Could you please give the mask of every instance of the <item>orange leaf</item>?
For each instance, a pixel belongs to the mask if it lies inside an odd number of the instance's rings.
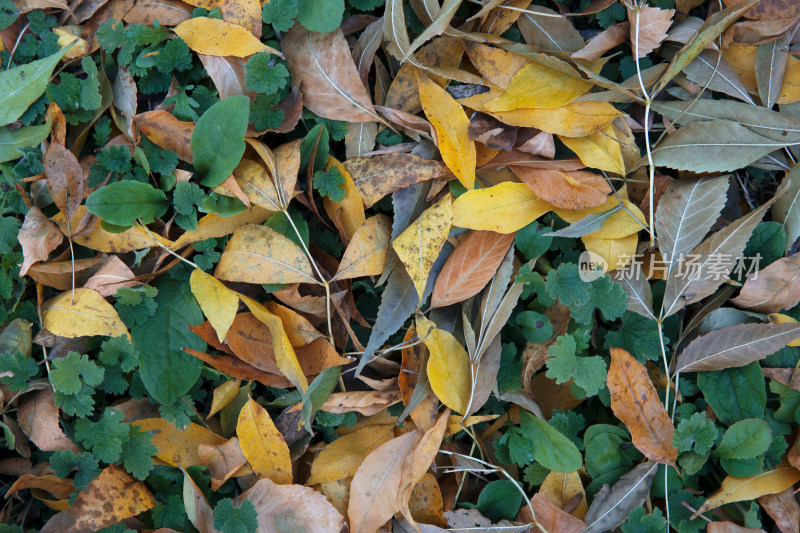
[[[646,368],[626,351],[619,348],[612,348],[607,382],[611,397],[611,406],[615,415],[622,420],[631,432],[633,443],[645,456],[654,461],[666,464],[674,464],[677,458],[678,451],[672,444],[674,430],[671,420],[659,398],[656,390],[651,381]]]

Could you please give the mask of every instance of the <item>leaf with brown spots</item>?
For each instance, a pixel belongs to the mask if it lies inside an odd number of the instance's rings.
[[[618,348],[611,348],[611,362],[608,372],[607,384],[610,392],[612,409],[615,415],[626,424],[632,436],[633,444],[649,459],[665,464],[674,464],[679,453],[672,443],[674,429],[670,418],[661,402],[648,374],[647,369],[625,350]]]

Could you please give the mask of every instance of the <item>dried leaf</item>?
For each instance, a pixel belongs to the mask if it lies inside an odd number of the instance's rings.
[[[32,265],[38,261],[46,260],[51,252],[60,245],[64,237],[58,227],[49,220],[39,208],[34,206],[30,208],[26,214],[18,235],[18,240],[22,246],[24,261],[20,268],[20,276],[24,276]]]
[[[70,221],[74,217],[78,207],[83,201],[85,182],[83,171],[76,157],[62,145],[52,142],[43,156],[43,164],[49,190],[55,204],[64,215],[66,220]]]
[[[523,184],[506,182],[488,188],[469,191],[458,197],[453,203],[453,225],[464,228],[479,230],[487,230],[505,234],[512,233],[526,226],[531,222],[551,210],[552,206],[546,202],[537,198],[531,189]]]
[[[537,197],[558,208],[572,210],[596,207],[605,203],[609,194],[612,192],[611,188],[601,175],[582,170],[569,172],[552,169],[539,169],[530,167],[510,166],[515,175],[533,191]]]
[[[589,90],[592,84],[577,77],[568,75],[537,63],[529,63],[516,73],[505,91],[497,98],[484,105],[483,111],[496,112],[508,111],[519,108],[555,108],[568,104]]]
[[[139,283],[134,280],[135,275],[127,265],[117,256],[111,256],[100,269],[87,280],[84,284],[84,288],[96,290],[101,296],[106,297],[113,296],[120,287],[134,287]]]
[[[671,9],[663,9],[644,5],[636,7],[635,11],[628,8],[628,19],[630,23],[630,40],[634,45],[636,52],[635,57],[640,58],[649,54],[664,40],[671,25],[675,10]]]
[[[734,305],[762,313],[775,313],[785,309],[792,309],[800,300],[800,254],[796,254],[789,257],[780,258],[761,270],[748,276],[738,297],[731,300]]]
[[[113,337],[124,335],[130,339],[130,334],[113,306],[106,301],[99,293],[90,289],[80,288],[73,291],[66,291],[49,300],[42,305],[42,316],[43,326],[52,333],[59,336],[71,338],[83,336],[102,335]]]
[[[344,479],[354,475],[365,458],[378,447],[393,438],[393,425],[377,425],[363,428],[337,439],[324,447],[315,458],[311,466],[311,473],[306,484],[311,485]]]
[[[391,154],[348,159],[343,165],[346,171],[352,176],[353,182],[364,200],[364,207],[369,208],[382,198],[387,195],[421,182],[444,176],[447,172],[447,167],[440,162],[424,159],[411,154],[397,153]]]
[[[307,533],[328,533],[340,531],[344,524],[344,519],[330,502],[321,494],[311,489],[297,485],[278,485],[267,479],[261,479],[239,497],[252,501],[258,513],[258,528],[255,533],[267,533],[284,529],[303,531]]]
[[[459,413],[466,415],[472,388],[472,381],[469,356],[464,348],[451,333],[438,328],[430,321],[418,315],[416,322],[416,329],[429,351],[429,356],[427,366],[427,373],[431,388],[442,403]]]
[[[162,149],[168,149],[177,153],[181,160],[191,164],[193,159],[192,151],[190,146],[191,138],[194,129],[195,123],[191,122],[182,122],[166,111],[156,110],[138,114],[132,117],[135,124],[147,138]]]
[[[552,109],[519,108],[510,111],[496,112],[491,115],[507,124],[520,127],[531,127],[550,133],[566,137],[583,137],[594,133],[606,127],[618,117],[623,114],[608,102],[577,101]]]
[[[720,488],[705,501],[695,514],[697,515],[716,508],[727,503],[756,499],[766,495],[780,493],[788,489],[800,479],[800,472],[791,466],[786,461],[777,466],[750,477],[739,477],[727,476],[722,482]]]
[[[659,398],[656,390],[650,379],[647,369],[626,351],[619,348],[611,348],[611,362],[608,372],[607,382],[611,397],[611,406],[615,415],[624,422],[631,433],[634,445],[649,459],[660,463],[674,465],[679,452],[672,444],[674,430],[671,420]]]
[[[27,437],[42,451],[71,450],[77,453],[78,449],[64,433],[60,426],[59,411],[54,402],[53,390],[48,387],[27,398],[20,406],[17,418],[20,427]]]
[[[640,506],[648,496],[650,488],[656,473],[658,463],[649,461],[640,464],[624,475],[610,489],[606,483],[595,496],[585,518],[587,527],[583,532],[590,533],[599,533],[613,529],[623,521],[631,510]]]
[[[779,530],[783,533],[797,533],[800,529],[800,509],[793,489],[790,488],[781,493],[768,495],[758,498],[758,502],[764,510],[774,521]]]
[[[379,275],[383,272],[391,240],[391,220],[384,215],[380,214],[367,219],[363,225],[356,230],[340,262],[339,268],[333,279],[350,279],[358,277]]]
[[[142,432],[153,432],[153,443],[158,449],[156,454],[157,458],[172,466],[177,466],[184,469],[190,466],[203,464],[198,453],[198,445],[220,446],[225,443],[226,439],[197,424],[191,423],[183,430],[177,429],[173,423],[163,418],[148,418],[135,421]]]
[[[236,431],[243,452],[255,473],[260,476],[265,477],[279,484],[290,484],[293,480],[290,453],[282,434],[278,431],[265,409],[251,398],[245,403],[239,415]]]
[[[258,38],[245,28],[236,24],[222,20],[206,17],[199,17],[187,20],[176,26],[173,31],[186,42],[190,49],[200,54],[215,56],[223,56],[246,57],[259,52],[265,52],[280,55],[276,50],[260,42]]]

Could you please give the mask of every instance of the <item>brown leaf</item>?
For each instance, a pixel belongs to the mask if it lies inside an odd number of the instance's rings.
[[[744,366],[754,361],[760,360],[784,347],[800,335],[800,324],[793,323],[785,324],[767,324],[751,323],[720,328],[693,340],[678,356],[676,371],[705,371]]]
[[[531,498],[530,503],[535,513],[536,520],[543,529],[549,532],[570,533],[581,533],[587,525],[581,520],[571,515],[555,505],[546,494],[539,492]],[[523,505],[517,517],[517,521],[525,523],[531,523],[533,518],[527,505]],[[542,529],[535,527],[532,531],[537,533],[541,533]]]
[[[772,379],[786,386],[794,389],[800,391],[800,373],[794,368],[763,368],[762,371],[765,377]]]
[[[602,176],[591,172],[581,170],[571,171],[564,171],[553,169],[541,169],[519,166],[509,166],[515,175],[533,191],[541,199],[559,208],[573,210],[600,206],[607,201],[608,195],[612,192],[611,188]]]
[[[391,391],[356,391],[340,393],[332,393],[320,409],[326,411],[336,414],[344,414],[348,412],[355,412],[367,416],[375,414],[389,406],[401,401],[401,395],[399,390]]]
[[[448,259],[436,280],[431,299],[431,308],[450,305],[465,300],[478,293],[492,278],[514,239],[514,233],[502,234],[489,231],[472,231],[456,248]]]
[[[706,531],[709,533],[766,533],[763,529],[755,528],[748,528],[741,526],[729,521],[721,521],[717,522],[708,522]]]
[[[156,501],[143,482],[136,480],[119,465],[111,465],[105,469],[81,491],[68,511],[63,511],[53,516],[41,529],[42,533],[59,533],[65,531],[76,533],[90,533],[139,514],[152,508]]]
[[[503,123],[491,116],[484,113],[476,113],[471,116],[468,129],[469,139],[483,144],[490,148],[495,149],[510,150],[514,147],[517,137],[517,128]]]
[[[309,32],[298,24],[288,32],[284,34],[281,40],[281,48],[286,55],[287,66],[291,72],[293,83],[300,83],[304,106],[320,116],[335,120],[345,120],[349,122],[359,122],[382,121],[374,109],[368,92],[361,82],[348,46],[340,30],[328,33]]]
[[[410,416],[418,428],[426,430],[432,426],[436,419],[438,404],[436,397],[431,394],[430,385],[418,385],[421,375],[425,373],[428,355],[428,350],[423,342],[417,342],[401,349],[402,358],[401,367],[398,377],[398,383],[404,404],[408,406],[412,405],[413,394],[418,386],[424,387],[427,392],[422,400],[418,401],[414,409],[410,412]],[[404,343],[408,343],[417,335],[413,324],[408,330],[404,338]],[[424,378],[427,382],[427,374]]]
[[[555,147],[553,134],[541,131],[531,128],[523,128],[518,134],[516,150],[533,155],[539,155],[546,158],[553,158],[555,155]]]
[[[84,288],[89,288],[95,290],[105,297],[113,296],[120,287],[133,287],[139,284],[134,280],[135,275],[127,265],[117,256],[111,256],[107,262],[90,278],[84,283]]]
[[[246,380],[255,380],[267,386],[276,387],[289,387],[290,381],[281,375],[271,373],[260,370],[231,355],[223,355],[211,354],[194,350],[189,348],[184,348],[183,351],[205,362],[214,368],[230,376]]]
[[[776,20],[793,19],[800,15],[800,6],[792,0],[762,0],[744,14],[746,18],[757,20]],[[724,0],[726,7],[738,5],[746,0]]]
[[[636,48],[636,58],[644,57],[655,49],[666,37],[676,10],[655,8],[645,5],[637,7],[636,12],[628,8],[628,18],[630,22],[630,41]]]
[[[344,519],[330,502],[321,494],[309,488],[298,485],[278,485],[266,478],[260,480],[239,497],[252,501],[258,513],[258,528],[255,533],[268,533],[276,531],[302,531],[306,533],[330,533],[340,531],[344,523]]]
[[[780,258],[763,269],[749,274],[738,297],[731,300],[734,305],[762,313],[775,313],[785,309],[793,308],[800,300],[800,254],[795,254],[789,257]]]
[[[628,21],[612,25],[592,38],[581,50],[575,52],[570,56],[574,59],[581,59],[592,62],[597,60],[605,53],[628,40],[630,23]]]
[[[51,287],[61,290],[67,290],[72,288],[73,272],[76,285],[79,286],[89,279],[98,269],[102,263],[103,258],[99,256],[92,258],[75,260],[74,263],[69,259],[59,261],[60,257],[52,261],[45,263],[36,263],[29,268],[27,274],[37,281]]]
[[[21,476],[11,485],[5,495],[6,499],[22,490],[33,489],[38,489],[46,491],[59,500],[66,500],[76,490],[71,479],[63,479],[53,475],[48,475],[40,476],[32,474],[26,474]]]
[[[671,420],[659,398],[656,390],[650,379],[646,367],[640,363],[626,351],[620,348],[611,348],[611,362],[608,372],[607,383],[611,397],[611,406],[615,415],[626,424],[632,436],[633,443],[648,459],[665,464],[675,464],[678,452],[672,443],[674,430]]]
[[[83,199],[85,183],[83,171],[76,157],[62,145],[55,143],[51,143],[43,156],[43,165],[51,196],[55,204],[64,215],[67,221],[71,221]]]
[[[163,26],[174,26],[179,24],[192,17],[192,8],[187,4],[179,0],[137,0],[131,10],[127,12],[123,19],[125,23],[134,24],[152,25],[155,19]]]
[[[793,489],[790,488],[781,493],[762,496],[757,500],[764,510],[774,521],[779,530],[783,533],[798,533],[800,530],[800,509]]]
[[[250,94],[245,88],[245,59],[237,57],[223,57],[197,54],[218,92],[221,100],[235,95]]]
[[[32,264],[38,261],[46,260],[51,252],[63,241],[64,236],[55,224],[50,221],[38,207],[34,206],[30,208],[26,214],[18,235],[18,240],[22,247],[24,260],[20,268],[20,276],[24,276]]]
[[[191,138],[195,123],[180,121],[167,111],[161,110],[156,110],[135,115],[133,119],[135,124],[147,138],[162,149],[168,149],[176,152],[181,160],[191,164],[193,157],[190,145]]]
[[[232,477],[240,475],[247,462],[246,458],[239,443],[238,437],[234,436],[223,444],[219,445],[202,444],[198,445],[198,453],[201,463],[209,467],[212,474],[211,484],[212,490],[216,490],[226,481]]]
[[[429,160],[410,154],[400,153],[384,155],[352,158],[343,163],[344,167],[351,176],[356,187],[363,198],[365,207],[370,207],[383,197],[394,192],[420,182],[442,177],[449,173],[447,167],[441,162]]]
[[[63,432],[60,426],[59,411],[54,402],[54,394],[52,389],[48,387],[27,398],[20,406],[17,419],[22,430],[41,451],[70,450],[77,453],[78,449]]]

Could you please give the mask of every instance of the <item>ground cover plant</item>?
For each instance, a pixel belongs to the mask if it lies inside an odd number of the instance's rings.
[[[0,484],[0,532],[359,532],[516,531],[657,533],[798,531],[800,387],[800,149],[800,3],[783,0],[269,0],[0,0]]]

